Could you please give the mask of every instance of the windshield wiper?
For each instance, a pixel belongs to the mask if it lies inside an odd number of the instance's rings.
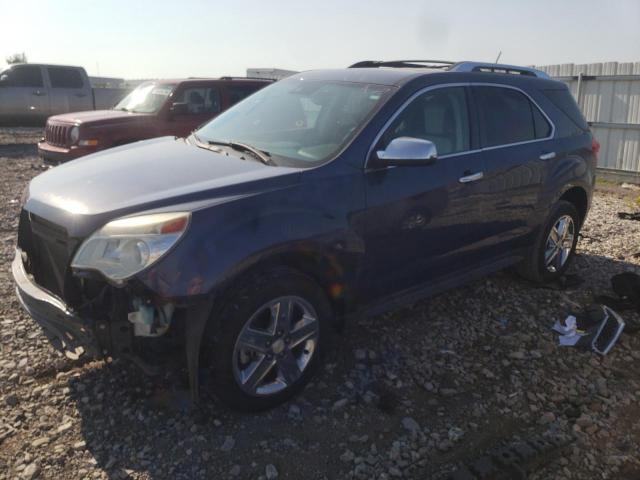
[[[272,165],[274,164],[270,157],[272,156],[267,152],[256,148],[250,145],[244,143],[229,141],[231,142],[227,142],[210,140],[206,142],[210,145],[214,145],[227,146],[232,148],[236,150],[248,152],[253,155],[266,165]]]

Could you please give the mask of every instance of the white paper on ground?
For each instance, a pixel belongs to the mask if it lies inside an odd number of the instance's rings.
[[[564,320],[564,324],[559,321],[556,321],[553,327],[553,330],[563,335],[566,335],[572,333],[576,333],[577,328],[576,317],[571,315]]]
[[[577,333],[577,327],[576,316],[570,315],[564,320],[564,324],[559,321],[556,321],[553,327],[553,330],[560,333],[559,338],[559,346],[575,346],[582,336]]]

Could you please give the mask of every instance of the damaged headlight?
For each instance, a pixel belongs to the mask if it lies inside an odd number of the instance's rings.
[[[161,257],[182,237],[188,226],[191,213],[180,212],[178,213],[162,213],[123,218],[112,221],[96,232],[83,243],[76,254],[71,265],[74,269],[99,271],[106,277],[115,282],[119,282],[132,276],[151,265]]]

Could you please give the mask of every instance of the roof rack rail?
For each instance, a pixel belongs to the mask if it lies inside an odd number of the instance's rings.
[[[269,81],[273,81],[273,79],[260,77],[252,77],[232,76],[222,76],[218,78],[221,80],[256,80]]]
[[[454,65],[456,62],[436,60],[403,60],[381,61],[374,61],[369,60],[365,61],[360,61],[348,67],[351,68],[378,68],[382,67],[401,68],[417,68],[440,69],[447,69]]]
[[[502,64],[465,61],[454,64],[454,65],[449,68],[449,71],[462,72],[486,72],[522,75],[548,79],[551,77],[545,72],[534,68]]]

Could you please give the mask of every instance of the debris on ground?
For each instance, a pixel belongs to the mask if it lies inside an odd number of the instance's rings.
[[[581,314],[570,315],[562,322],[556,321],[552,329],[560,334],[558,339],[561,346],[575,346],[591,350],[602,355],[606,355],[617,341],[625,326],[623,319],[615,312],[607,306],[597,304],[587,307]]]
[[[445,479],[464,465],[469,469],[487,455],[496,464],[492,449],[558,436],[571,440],[559,456],[553,448],[536,450],[536,458],[525,466],[531,480],[564,479],[631,479],[640,477],[640,369],[640,335],[623,335],[604,358],[578,349],[559,349],[548,324],[593,301],[594,294],[610,291],[610,277],[624,271],[640,273],[640,260],[631,254],[640,251],[640,223],[619,219],[616,213],[629,207],[625,197],[607,185],[608,191],[596,193],[570,273],[585,281],[565,291],[533,288],[508,270],[378,317],[353,319],[335,339],[325,364],[311,384],[290,403],[256,415],[233,413],[208,396],[197,410],[180,408],[184,384],[180,375],[149,379],[126,362],[72,361],[58,354],[18,304],[9,268],[14,252],[19,206],[9,200],[20,199],[26,183],[41,171],[41,162],[29,153],[20,156],[0,157],[2,175],[0,187],[0,327],[0,480],[30,478],[153,479],[265,478],[362,479]],[[626,324],[640,320],[639,311],[632,309],[623,313]]]
[[[629,220],[640,221],[640,212],[635,212],[631,213],[627,212],[618,212],[618,217],[622,219]]]

